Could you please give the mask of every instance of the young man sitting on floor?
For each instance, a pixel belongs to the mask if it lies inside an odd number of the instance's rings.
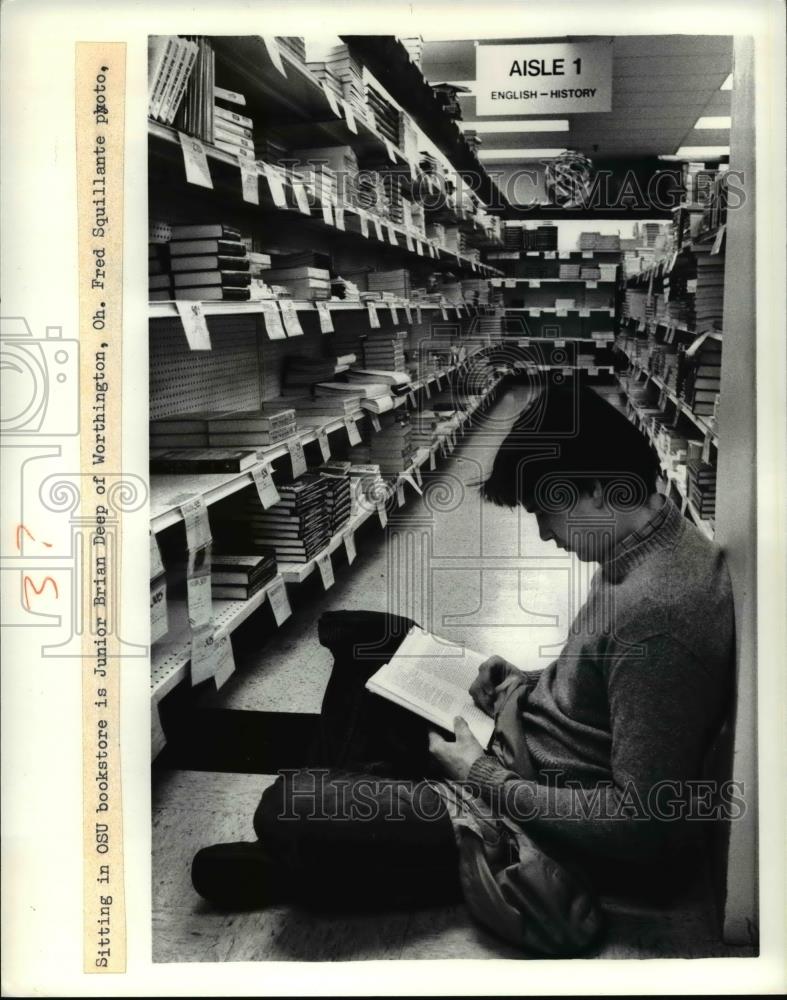
[[[621,876],[630,887],[644,882],[655,871],[662,882],[697,854],[700,824],[691,822],[704,757],[724,717],[730,690],[733,641],[733,613],[730,583],[722,555],[656,488],[657,463],[645,439],[615,408],[588,389],[553,391],[522,413],[497,454],[482,493],[491,502],[511,508],[523,506],[536,517],[541,537],[599,567],[559,657],[542,670],[522,671],[495,655],[484,663],[471,689],[475,702],[495,720],[495,732],[488,751],[477,742],[462,719],[456,721],[453,741],[431,730],[423,720],[364,690],[365,680],[389,659],[412,622],[372,612],[338,612],[323,617],[320,640],[334,652],[335,666],[325,697],[312,767],[285,773],[264,794],[254,819],[258,845],[218,845],[199,852],[193,864],[193,883],[200,894],[223,906],[256,905],[283,898],[327,906],[434,903],[459,896],[458,861],[450,812],[440,792],[440,782],[466,782],[478,800],[514,820],[542,851],[574,871],[584,871],[600,888]],[[393,820],[384,805],[403,796],[408,808]]]

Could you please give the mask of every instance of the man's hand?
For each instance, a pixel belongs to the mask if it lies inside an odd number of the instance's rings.
[[[455,741],[449,742],[435,732],[431,732],[429,736],[429,750],[441,766],[447,776],[462,781],[466,779],[472,765],[484,752],[483,747],[473,735],[466,721],[460,717],[455,717],[454,722]]]
[[[478,675],[469,688],[469,692],[477,706],[489,716],[494,716],[499,687],[511,676],[522,674],[519,669],[501,657],[493,655],[480,665]]]

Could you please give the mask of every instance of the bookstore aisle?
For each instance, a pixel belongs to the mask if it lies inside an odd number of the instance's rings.
[[[261,794],[274,775],[158,768],[154,775],[153,832],[154,961],[208,961],[523,958],[523,954],[500,942],[472,921],[464,906],[442,906],[423,910],[361,915],[316,915],[283,905],[251,913],[225,913],[211,909],[192,892],[189,875],[192,857],[200,847],[219,842],[253,839],[251,819]],[[564,638],[572,602],[584,594],[569,594],[568,554],[556,571],[555,545],[540,541],[534,519],[482,503],[473,486],[492,458],[508,421],[520,410],[526,389],[514,386],[491,411],[497,434],[480,443],[471,432],[430,484],[431,491],[466,489],[463,501],[434,520],[434,562],[432,626],[442,634],[478,650],[494,651],[525,667],[544,666]],[[314,596],[262,646],[253,635],[244,637],[244,651],[236,655],[238,671],[219,693],[221,707],[228,710],[309,713],[318,711],[331,666],[331,654],[316,641],[317,620],[323,611],[342,608],[386,610],[389,594],[391,541],[384,545],[378,528],[378,538],[359,552],[351,571],[337,572],[335,586]],[[610,930],[599,957],[612,958],[730,955],[739,952],[720,943],[711,901],[702,882],[670,909],[667,922],[663,912],[623,900],[607,900]],[[471,555],[479,565],[479,536],[484,559],[493,567],[512,553],[510,540],[520,529],[524,574],[495,568],[473,572],[451,569],[450,562]],[[424,501],[406,507],[400,528],[420,522]],[[401,611],[412,615],[416,609],[405,604]],[[279,766],[287,766],[285,750]]]

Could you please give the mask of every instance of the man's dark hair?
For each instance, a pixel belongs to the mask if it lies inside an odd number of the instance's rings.
[[[655,490],[659,463],[645,438],[617,408],[588,387],[551,386],[536,397],[520,414],[496,455],[491,473],[482,487],[483,497],[498,505],[512,508],[520,505],[532,509],[566,509],[569,495],[591,494],[595,480],[600,481],[611,503],[624,507],[642,504]]]

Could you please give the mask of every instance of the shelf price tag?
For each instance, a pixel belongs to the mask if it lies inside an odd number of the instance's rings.
[[[417,255],[422,256],[424,255],[424,252],[422,242],[416,238],[415,241],[415,248]]]
[[[185,525],[188,552],[194,552],[211,543],[212,539],[208,516],[207,508],[203,497],[199,495],[181,495],[179,506]]]
[[[302,181],[296,178],[291,178],[291,183],[297,207],[300,212],[308,216],[312,215],[307,194],[305,187]]]
[[[191,628],[198,630],[204,626],[212,625],[211,574],[208,566],[207,572],[202,569],[198,572],[189,574],[187,578],[187,596],[188,618]]]
[[[287,75],[284,68],[278,43],[274,37],[268,36],[263,36],[263,41],[268,55],[275,68],[286,78]]]
[[[397,308],[393,303],[389,303],[389,308],[391,316],[392,322],[394,324],[398,324],[399,321]]]
[[[385,528],[388,522],[386,507],[384,502],[382,502],[377,504],[377,511],[379,520],[381,527]]]
[[[424,387],[425,393],[427,398],[431,398],[431,391],[430,386],[428,378],[424,383]]]
[[[216,655],[217,661],[217,666],[214,675],[214,679],[217,689],[221,688],[235,671],[235,664],[231,641],[229,636],[226,632],[222,632],[214,641],[214,646],[218,646]]]
[[[214,677],[216,672],[216,664],[214,648],[214,631],[212,623],[207,624],[195,630],[191,638],[191,659],[190,676],[192,687]]]
[[[307,471],[307,465],[304,453],[303,444],[299,438],[295,437],[288,440],[287,445],[290,458],[293,478],[297,478],[302,475]]]
[[[383,139],[389,159],[392,163],[396,163],[396,157],[394,147],[392,142],[388,138],[383,137]]]
[[[151,747],[152,757],[154,758],[165,748],[167,741],[160,719],[158,703],[154,702],[151,706]]]
[[[370,412],[369,416],[372,427],[374,431],[379,432],[381,429],[381,424],[379,418],[376,414]]]
[[[316,557],[316,563],[321,576],[324,589],[327,590],[334,584],[335,580],[331,557],[328,552],[324,552]]]
[[[357,212],[360,224],[361,235],[368,239],[369,237],[369,218],[366,212],[362,209],[358,209]]]
[[[336,205],[333,210],[334,212],[335,222],[336,228],[342,231],[346,231],[344,209]]]
[[[556,312],[556,316],[559,318],[566,318],[568,314],[566,309],[558,309]]]
[[[152,579],[150,591],[150,613],[151,643],[155,643],[166,635],[169,629],[167,601],[167,588],[165,575],[161,574],[157,579]]]
[[[287,203],[283,181],[277,170],[270,164],[263,162],[262,164],[264,173],[267,181],[274,204],[278,208],[287,208]]]
[[[429,470],[433,472],[436,468],[436,453],[434,449],[430,449],[429,456]]]
[[[447,311],[445,304],[441,303],[440,307],[442,319],[447,321],[449,317]]]
[[[462,315],[461,306],[457,305],[456,304],[455,309],[457,318],[462,318]]]
[[[579,308],[579,314],[580,318],[590,318],[590,310],[587,308]]]
[[[150,548],[150,580],[154,580],[165,573],[165,569],[163,564],[157,539],[155,534],[150,528],[149,532]]]
[[[316,435],[322,458],[324,462],[328,461],[331,455],[329,442],[327,432],[321,428],[317,430]]]
[[[409,303],[404,303],[404,310],[407,324],[412,324],[412,312],[411,307]]]
[[[239,157],[239,164],[240,170],[243,200],[248,203],[259,205],[258,171],[256,165],[248,164],[243,157]]]
[[[403,474],[403,480],[411,484],[419,495],[423,495],[422,490],[422,480],[420,468],[417,465],[414,469],[412,474],[408,473]]]
[[[405,231],[405,235],[406,247],[409,252],[414,252],[415,248],[412,235],[409,232]]]
[[[286,333],[282,323],[281,315],[275,300],[262,300],[259,304],[264,320],[267,334],[270,340],[275,340],[286,339]]]
[[[350,445],[353,446],[357,445],[361,443],[361,436],[358,430],[355,419],[351,416],[346,416],[344,419],[344,423],[346,428]]]
[[[175,303],[190,350],[195,351],[210,351],[212,347],[208,328],[201,301],[197,300],[190,300],[176,299]]]
[[[279,502],[280,498],[269,467],[264,463],[259,463],[253,467],[250,471],[257,490],[260,501],[265,510]]]
[[[358,134],[358,130],[354,115],[351,107],[346,100],[342,100],[341,103],[348,129],[355,134]]]
[[[375,231],[376,239],[381,242],[384,241],[384,237],[381,220],[375,216],[372,219]]]
[[[586,280],[585,284],[587,289],[593,289],[597,288],[598,284],[597,280]]]
[[[421,325],[423,321],[422,311],[422,307],[420,305],[416,305],[416,321],[418,325]]]
[[[348,564],[351,565],[354,561],[357,554],[356,549],[354,532],[350,530],[346,530],[343,534],[343,538]]]
[[[376,308],[375,303],[371,301],[367,303],[367,308],[370,326],[371,328],[376,329],[380,328],[380,323]]]
[[[334,331],[334,327],[331,314],[326,302],[322,301],[317,301],[316,303],[321,333],[329,333]]]
[[[558,347],[562,348],[566,346],[566,341],[564,340],[555,340],[553,345],[557,348]]]
[[[397,235],[394,226],[391,224],[387,224],[386,228],[389,242],[393,247],[398,247]]]
[[[288,337],[293,337],[303,335],[303,330],[293,300],[283,299],[279,302],[285,329]]]
[[[726,227],[723,224],[717,231],[710,253],[712,255],[716,255],[720,252],[724,239]]]
[[[333,210],[330,202],[326,200],[322,200],[321,205],[323,220],[326,225],[333,226],[334,224]]]
[[[280,576],[268,587],[268,597],[273,614],[277,625],[280,626],[290,617],[292,612],[288,598],[284,581]]]
[[[323,83],[322,87],[326,98],[333,114],[338,118],[342,117],[337,98],[335,94],[327,87]]]
[[[396,490],[397,506],[401,508],[405,503],[404,489],[404,485],[401,479],[396,483]]]
[[[179,131],[178,135],[184,160],[184,165],[187,182],[195,185],[213,189],[213,184],[205,150],[201,140]]]

